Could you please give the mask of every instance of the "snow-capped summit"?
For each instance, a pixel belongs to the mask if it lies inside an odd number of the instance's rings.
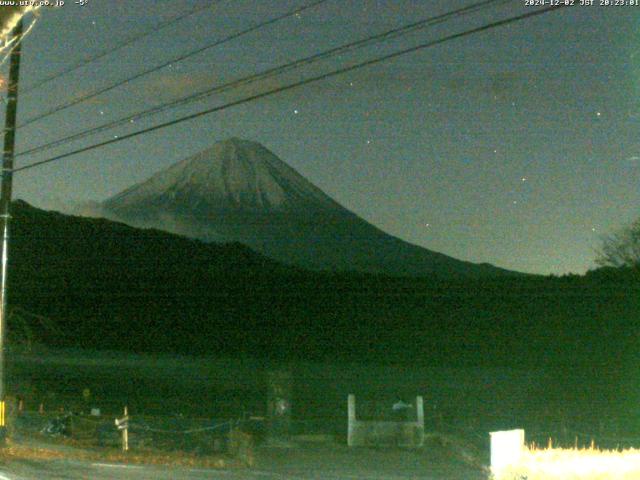
[[[208,241],[239,241],[264,254],[280,261],[313,269],[341,271],[349,270],[406,275],[493,275],[505,272],[490,265],[465,262],[410,244],[383,232],[340,205],[263,146],[255,142],[233,138],[217,143],[210,148],[179,162],[104,202],[103,215],[139,227],[152,227]]]
[[[212,147],[177,163],[153,176],[149,180],[130,188],[106,202],[106,207],[115,212],[132,208],[138,209],[144,204],[162,205],[185,208],[205,213],[204,211],[236,210],[250,212],[289,212],[309,209],[331,209],[340,208],[338,204],[263,146],[258,143],[235,138],[217,143]]]

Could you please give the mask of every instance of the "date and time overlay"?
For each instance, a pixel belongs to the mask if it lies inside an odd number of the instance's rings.
[[[577,6],[592,7],[596,6],[605,7],[640,7],[640,0],[523,0],[525,6],[530,7]],[[0,0],[0,8],[4,6],[25,7],[62,7],[71,4],[79,6],[85,6],[89,4],[91,0]]]
[[[594,6],[609,7],[615,6],[622,7],[640,7],[640,0],[524,0],[525,6],[535,7],[564,6],[579,6],[590,7]]]

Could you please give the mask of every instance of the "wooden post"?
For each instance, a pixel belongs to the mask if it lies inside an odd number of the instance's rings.
[[[128,409],[126,405],[124,408],[125,426],[122,432],[123,451],[126,452],[129,450],[128,437]]]
[[[10,207],[12,195],[12,186],[16,123],[18,95],[18,86],[23,26],[23,22],[21,18],[12,31],[12,38],[16,43],[10,55],[10,62],[9,81],[7,89],[7,103],[4,136],[4,146],[2,164],[2,173],[0,185],[0,222],[2,229],[0,268],[0,400],[2,407],[2,415],[0,427],[0,439],[4,442],[7,432],[4,415],[6,390],[5,365],[5,353],[7,310],[7,289],[8,255],[10,212]]]

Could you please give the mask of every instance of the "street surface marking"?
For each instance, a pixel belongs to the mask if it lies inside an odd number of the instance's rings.
[[[198,473],[211,473],[227,475],[231,474],[232,472],[227,470],[209,469],[205,469],[191,468],[190,467],[189,472]]]
[[[92,466],[97,467],[101,467],[120,468],[124,468],[139,469],[144,468],[143,466],[139,466],[122,464],[117,464],[97,463],[93,463]],[[2,480],[1,477],[0,480]]]

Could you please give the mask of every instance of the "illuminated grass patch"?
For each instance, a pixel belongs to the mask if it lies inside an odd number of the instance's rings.
[[[568,480],[603,480],[607,479],[626,480],[640,480],[640,450],[636,449],[616,450],[600,450],[596,448],[568,449],[557,448],[537,449],[533,447],[525,447],[519,461],[494,473],[494,480],[553,480],[557,479]]]

